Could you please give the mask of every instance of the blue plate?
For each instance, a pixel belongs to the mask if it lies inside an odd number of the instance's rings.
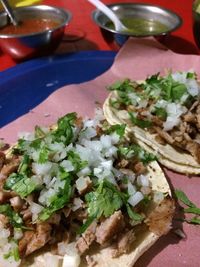
[[[37,105],[50,95],[55,90],[65,85],[84,82],[94,78],[106,71],[112,65],[116,52],[110,51],[84,51],[80,52],[61,55],[36,59],[19,64],[14,67],[0,73],[0,128],[18,117],[26,113]]]

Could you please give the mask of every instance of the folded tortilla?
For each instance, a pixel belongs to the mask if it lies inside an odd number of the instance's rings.
[[[131,246],[131,249],[129,253],[122,254],[120,257],[112,258],[110,254],[109,248],[99,249],[99,245],[98,247],[92,245],[87,254],[97,263],[93,266],[102,267],[129,267],[133,266],[140,256],[152,246],[159,238],[160,234],[150,231],[146,225],[142,224],[140,229],[139,225],[136,235],[136,239]],[[44,267],[48,266],[55,267],[68,267],[69,265],[65,263],[65,256],[53,255],[48,248],[47,244],[44,249],[40,249],[29,256],[27,258],[23,259],[21,263],[10,263],[3,258],[3,255],[0,255],[0,267]],[[151,184],[152,192],[162,192],[166,196],[170,196],[171,206],[167,218],[159,218],[167,221],[167,225],[169,225],[166,230],[165,234],[169,231],[174,211],[174,202],[171,197],[171,191],[167,180],[164,173],[159,165],[156,161],[153,161],[147,165],[147,176]],[[105,101],[104,109],[106,117],[111,124],[118,122],[120,122],[112,119],[113,115],[112,115],[110,120],[110,110],[108,106]],[[154,211],[159,204],[152,201],[152,202],[149,208],[148,213]],[[79,266],[82,267],[88,266],[85,261],[81,261]],[[9,156],[11,149],[10,149],[7,154]]]
[[[112,125],[122,123],[127,123],[127,132],[131,132],[135,138],[135,142],[137,143],[147,151],[152,153],[157,156],[159,162],[164,166],[170,169],[180,173],[187,174],[196,174],[196,175],[200,174],[200,164],[198,164],[192,155],[186,152],[178,150],[170,145],[168,144],[163,145],[157,142],[155,134],[151,134],[148,130],[142,129],[137,126],[134,126],[128,118],[128,114],[126,110],[118,110],[114,108],[109,104],[112,97],[116,97],[112,91],[109,95],[104,103],[103,108],[104,114],[108,122]]]

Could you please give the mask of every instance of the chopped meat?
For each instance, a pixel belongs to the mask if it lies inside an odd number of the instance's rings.
[[[9,221],[8,217],[3,214],[0,214],[0,228],[5,228],[9,222]]]
[[[159,236],[160,236],[167,233],[171,228],[171,224],[173,215],[174,215],[175,207],[174,201],[172,198],[168,197],[166,197],[154,210],[150,212],[150,213],[145,221],[145,223],[149,226],[149,230]]]
[[[87,255],[86,257],[87,265],[88,267],[92,267],[96,266],[97,263],[92,256]]]
[[[23,221],[27,221],[32,219],[32,214],[29,208],[25,208],[27,209],[21,211],[20,213],[23,217]]]
[[[16,212],[20,211],[22,208],[24,204],[24,200],[21,199],[20,196],[16,196],[14,197],[9,199],[9,200],[11,204],[11,205]]]
[[[43,223],[36,225],[35,231],[25,231],[23,236],[21,240],[19,242],[19,252],[22,257],[25,256],[26,256],[39,249],[43,247],[44,245],[48,243],[51,237],[50,236],[52,228],[49,223]]]
[[[151,119],[154,125],[161,127],[163,126],[163,122],[160,118],[156,116],[152,116]]]
[[[119,233],[124,229],[125,225],[124,217],[121,211],[119,211],[121,210],[117,211],[112,215],[108,218],[107,218],[97,227],[96,234],[96,242],[102,245],[112,240],[115,236],[115,235]]]
[[[5,154],[1,151],[0,152],[0,170],[1,170],[5,162],[6,156],[5,158]]]
[[[113,258],[118,257],[122,254],[130,252],[131,246],[135,240],[136,239],[133,230],[131,230],[125,233],[121,233],[117,240],[117,241],[114,245],[111,251],[111,255]]]
[[[79,253],[82,254],[87,250],[88,250],[89,246],[92,244],[96,237],[95,235],[97,224],[96,222],[93,222],[82,235],[78,240],[76,244],[76,247]]]
[[[133,168],[135,172],[135,173],[139,175],[140,174],[144,174],[145,173],[147,169],[143,163],[141,162],[136,162],[138,163],[134,164]]]
[[[16,196],[16,193],[12,191],[10,192],[5,191],[1,190],[3,191],[0,190],[0,204],[3,203],[4,203],[11,198]]]
[[[186,148],[194,157],[199,164],[200,162],[200,144],[199,144],[195,142],[191,141],[186,144]]]
[[[50,224],[57,225],[59,225],[61,219],[61,215],[57,213],[55,213],[46,221]]]
[[[165,131],[158,127],[154,127],[154,128],[160,137],[167,141],[167,143],[172,144],[174,143],[174,139]]]
[[[196,125],[199,130],[200,128],[200,114],[197,114],[196,117],[196,121],[197,121]]]
[[[68,218],[71,212],[71,208],[65,207],[62,209],[62,213],[64,214],[65,218]]]
[[[5,176],[7,177],[12,173],[16,171],[17,171],[18,167],[20,163],[20,158],[12,157],[14,158],[10,159],[8,163],[4,164],[2,168],[0,173]]]
[[[196,121],[195,115],[190,111],[189,112],[185,114],[182,116],[184,121],[187,122],[195,123]]]
[[[125,159],[123,159],[116,165],[120,168],[124,168],[128,166],[127,165],[129,164],[129,161]]]

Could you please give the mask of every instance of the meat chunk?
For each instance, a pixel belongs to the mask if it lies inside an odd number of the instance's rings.
[[[18,167],[20,163],[20,158],[16,157],[12,157],[14,158],[10,159],[8,163],[4,164],[2,168],[0,174],[1,172],[1,175],[8,177],[10,174],[16,171],[17,171]]]
[[[133,230],[131,230],[125,233],[120,234],[119,238],[117,239],[117,243],[116,243],[111,251],[111,255],[114,259],[114,257],[118,257],[123,254],[129,252],[131,248],[131,246],[135,240],[136,239]]]
[[[167,198],[163,199],[161,203],[152,211],[150,213],[145,221],[145,223],[149,226],[149,230],[159,236],[166,234],[171,228],[171,224],[175,209],[175,205],[174,200],[170,197],[165,197]]]
[[[124,217],[121,211],[117,211],[112,215],[108,218],[103,221],[97,228],[96,233],[96,242],[102,245],[108,242],[109,241],[113,240],[114,236],[119,233],[124,229],[125,225]]]
[[[24,204],[24,200],[21,199],[20,196],[16,196],[12,198],[10,198],[9,202],[10,200],[11,205],[16,212],[20,211],[22,208]]]
[[[5,158],[5,154],[1,151],[0,152],[0,170],[1,170],[5,162],[6,156]]]
[[[82,254],[90,248],[88,247],[92,244],[96,237],[95,235],[97,224],[96,222],[93,222],[82,235],[78,240],[76,244],[76,247],[79,253]]]
[[[41,248],[50,241],[51,237],[51,232],[52,228],[50,224],[46,223],[42,223],[37,225],[35,231],[26,231],[23,236],[21,240],[19,242],[19,252],[21,257],[26,256],[37,250]]]
[[[12,191],[11,192],[7,192],[2,190],[0,190],[0,204],[4,203],[11,198],[16,196],[16,193]]]
[[[0,214],[0,228],[6,228],[6,227],[9,222],[9,221],[8,217],[3,214]]]

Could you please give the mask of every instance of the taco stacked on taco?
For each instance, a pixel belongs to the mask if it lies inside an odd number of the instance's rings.
[[[126,79],[116,83],[108,88],[111,92],[104,104],[104,111],[106,118],[110,124],[123,123],[127,123],[129,131],[133,133],[137,142],[148,151],[154,154],[163,165],[177,172],[189,174],[200,174],[200,88],[195,72],[177,72],[171,73],[164,77],[157,74],[147,78],[144,82],[137,82]]]
[[[48,128],[36,126],[34,133],[22,133],[16,145],[6,153],[1,152],[0,160],[0,266],[39,266],[63,267],[94,266],[132,266],[135,262],[159,237],[169,231],[174,210],[174,202],[171,197],[169,185],[163,173],[152,154],[146,152],[136,144],[130,143],[124,138],[125,124],[111,126],[105,121],[101,112],[97,112],[96,117],[92,120],[79,118],[76,113],[70,113],[59,119],[55,127]]]

